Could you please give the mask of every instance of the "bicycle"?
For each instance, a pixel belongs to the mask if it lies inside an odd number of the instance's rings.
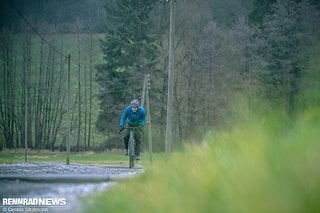
[[[129,164],[129,168],[133,168],[135,163],[135,154],[134,149],[135,151],[136,142],[134,136],[135,130],[140,130],[143,134],[143,131],[141,127],[125,127],[118,132],[121,133],[124,129],[128,129],[130,132],[130,136],[128,142],[128,148]]]

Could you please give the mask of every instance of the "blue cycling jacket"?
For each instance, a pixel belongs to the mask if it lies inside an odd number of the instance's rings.
[[[130,125],[133,126],[137,126],[139,125],[144,126],[146,121],[146,115],[145,111],[143,107],[139,106],[136,112],[133,112],[131,108],[131,106],[129,106],[124,109],[126,110],[124,110],[120,120],[120,127],[124,127],[124,126],[126,122]]]

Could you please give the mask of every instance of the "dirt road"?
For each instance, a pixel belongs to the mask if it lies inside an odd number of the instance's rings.
[[[81,165],[77,164],[67,165],[60,163],[43,163],[39,164],[0,164],[0,212],[33,212],[38,211],[53,212],[76,212],[80,206],[79,203],[85,201],[85,197],[91,194],[106,190],[109,187],[115,184],[118,179],[129,178],[143,172],[143,168],[139,167],[131,169],[127,167],[123,166],[91,165]],[[62,206],[33,206],[31,210],[30,205],[3,205],[6,198],[28,198],[26,199],[34,198],[38,199],[49,198],[58,198],[65,199],[67,204]]]

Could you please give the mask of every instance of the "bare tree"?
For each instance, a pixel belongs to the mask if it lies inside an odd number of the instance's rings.
[[[306,50],[309,45],[312,34],[316,28],[314,17],[318,16],[318,12],[305,1],[293,2],[289,0],[279,0],[272,6],[272,14],[266,17],[264,27],[263,33],[265,40],[265,51],[263,51],[263,57],[267,63],[265,69],[268,74],[264,83],[267,95],[271,102],[283,106],[283,108],[288,114],[292,114],[294,112],[296,99],[300,89],[299,86],[301,83],[301,74],[308,57]]]
[[[4,30],[1,34],[1,56],[2,84],[3,87],[1,91],[0,102],[0,116],[1,120],[0,121],[1,129],[3,133],[5,141],[4,146],[10,149],[14,147],[14,141],[15,123],[17,122],[15,114],[15,79],[14,81],[15,76],[15,72],[13,64],[13,56],[14,58],[13,47],[12,34],[8,30]]]

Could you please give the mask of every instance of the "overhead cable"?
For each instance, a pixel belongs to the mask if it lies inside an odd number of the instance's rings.
[[[37,35],[47,44],[48,44],[50,48],[52,48],[55,52],[64,57],[67,58],[67,56],[60,51],[56,49],[53,45],[44,38],[33,26],[23,15],[16,7],[12,1],[13,0],[8,0],[10,4],[13,8],[19,15],[30,27],[35,33]]]

